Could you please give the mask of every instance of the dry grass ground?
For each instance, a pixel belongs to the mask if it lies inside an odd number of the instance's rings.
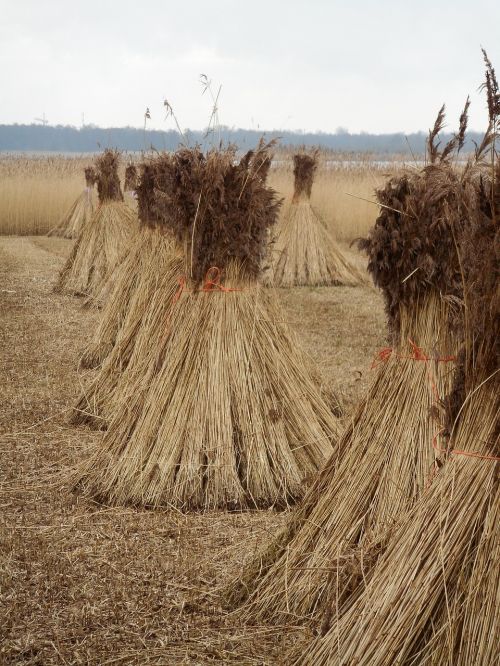
[[[79,299],[51,292],[55,278],[72,243],[58,238],[3,237],[0,246],[0,663],[25,665],[80,664],[274,664],[301,631],[293,627],[241,627],[219,607],[217,588],[240,570],[242,563],[283,523],[284,515],[272,512],[189,514],[103,507],[80,499],[64,487],[65,470],[85,455],[87,443],[101,434],[67,425],[68,408],[75,402],[83,376],[77,373],[77,360],[95,329],[98,313],[82,308]],[[347,414],[368,385],[372,355],[384,342],[384,317],[380,295],[366,287],[283,290],[279,292],[290,325],[296,329],[305,348],[317,362],[324,378],[342,395]]]

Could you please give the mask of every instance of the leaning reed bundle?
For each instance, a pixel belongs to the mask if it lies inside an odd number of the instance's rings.
[[[381,211],[370,236],[362,245],[369,255],[369,269],[376,283],[384,292],[392,347],[383,350],[374,363],[375,376],[368,391],[341,437],[339,450],[345,453],[339,460],[335,453],[314,483],[284,529],[263,553],[251,560],[243,574],[226,592],[231,604],[242,605],[241,616],[245,621],[316,622],[325,609],[341,605],[356,592],[385,546],[392,527],[414,504],[425,490],[439,461],[432,443],[438,424],[440,398],[450,392],[453,365],[458,349],[458,340],[452,326],[454,303],[461,292],[460,268],[449,226],[454,223],[460,226],[464,212],[461,181],[448,159],[420,171],[412,171],[390,181],[378,194]]]
[[[477,183],[476,174],[488,149],[494,142],[500,114],[500,96],[493,69],[485,54],[488,75],[486,85],[490,115],[490,126],[476,154],[476,161],[468,164],[462,178],[472,186],[464,193],[468,214],[466,224],[450,228],[460,259],[464,307],[460,317],[463,345],[451,395],[446,399],[447,421],[433,440],[444,465],[412,510],[402,517],[390,537],[389,544],[365,580],[366,587],[343,608],[333,609],[331,625],[325,635],[316,639],[294,663],[320,666],[357,664],[371,666],[397,664],[412,666],[424,664],[493,666],[498,663],[498,637],[500,633],[500,528],[499,524],[500,490],[498,471],[500,460],[500,345],[498,334],[500,319],[500,234],[497,207],[500,202],[500,168],[487,185],[484,172]]]
[[[85,224],[64,267],[61,272],[56,286],[57,290],[85,296],[89,299],[96,297],[109,275],[122,258],[136,230],[137,223],[135,214],[124,204],[118,176],[119,153],[108,149],[96,159],[96,169],[99,205],[95,213]]]
[[[463,367],[458,368],[449,430],[438,440],[445,463],[428,490],[392,534],[388,547],[372,571],[362,594],[336,618],[327,634],[315,641],[296,662],[318,666],[355,664],[371,666],[401,664],[414,666],[422,664],[495,666],[498,662],[498,638],[500,634],[500,488],[498,472],[500,460],[500,346],[498,338],[500,319],[500,231],[491,196],[478,204],[460,244],[465,296]],[[457,411],[456,395],[463,395],[463,403]]]
[[[311,192],[314,176],[317,166],[317,155],[297,154],[294,157],[294,193],[292,201],[278,227],[275,240],[271,252],[271,268],[268,278],[275,286],[286,287],[305,285],[311,286],[322,285],[357,285],[367,281],[362,272],[347,259],[310,203]]]
[[[93,167],[88,167],[84,169],[86,186],[84,190],[75,201],[70,208],[65,214],[57,226],[48,232],[47,236],[58,236],[71,239],[77,238],[83,228],[93,215],[94,209],[92,198],[93,187],[96,181],[96,175]]]
[[[181,269],[173,249],[173,238],[166,225],[161,225],[151,206],[154,194],[156,164],[151,161],[140,165],[140,177],[135,180],[134,189],[137,193],[139,221],[139,231],[123,259],[111,274],[95,300],[104,304],[102,314],[92,340],[81,359],[81,367],[92,368],[100,365],[113,348],[121,328],[125,326],[126,330],[120,337],[121,344],[112,365],[119,373],[127,366],[131,351],[130,345],[122,345],[125,339],[136,340],[137,324],[143,317],[146,299],[150,299],[163,276],[170,273],[169,262],[174,261],[174,269],[177,274]],[[99,393],[103,377],[97,377],[90,388],[83,395],[77,406],[76,421],[94,411],[90,407],[100,402],[95,392]],[[110,381],[104,381],[105,393],[109,393]],[[176,278],[171,282],[176,289]]]
[[[102,442],[79,473],[79,483],[85,492],[107,502],[199,509],[283,506],[301,496],[308,480],[324,463],[337,436],[337,422],[320,393],[319,383],[291,333],[283,324],[283,315],[271,292],[262,289],[259,282],[269,228],[275,221],[280,204],[264,179],[268,160],[268,147],[261,144],[257,150],[248,152],[238,163],[234,149],[213,150],[205,154],[196,149],[183,149],[164,161],[156,189],[157,207],[185,249],[184,275],[179,275],[176,296],[153,341],[155,353],[134,364],[135,372],[117,387],[115,412]],[[149,308],[143,319],[158,317],[153,308]]]

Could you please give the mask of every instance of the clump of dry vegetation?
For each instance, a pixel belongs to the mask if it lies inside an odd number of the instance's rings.
[[[301,153],[294,155],[294,192],[292,200],[275,233],[275,237],[271,253],[271,265],[269,281],[277,286],[286,287],[305,285],[313,286],[320,285],[344,284],[351,285],[361,284],[365,279],[365,274],[346,258],[315,210],[311,205],[310,200],[313,182],[317,166],[317,152],[311,155]]]
[[[136,231],[136,216],[124,202],[118,172],[119,154],[115,151],[107,149],[96,160],[95,166],[99,205],[93,216],[86,222],[58,279],[56,289],[85,297],[90,301],[99,295],[111,273],[123,257]]]
[[[196,509],[283,506],[301,496],[311,475],[325,462],[338,433],[336,418],[322,398],[318,379],[286,325],[272,291],[260,288],[259,279],[266,254],[268,231],[275,222],[280,202],[265,181],[269,160],[269,147],[263,144],[237,161],[234,148],[203,153],[197,149],[186,149],[158,158],[152,207],[183,249],[184,274],[170,277],[175,290],[173,301],[161,294],[163,305],[158,309],[155,293],[145,305],[140,334],[148,333],[148,345],[134,346],[134,370],[121,375],[109,408],[110,420],[108,433],[79,473],[79,486],[88,494],[110,503],[128,503]],[[111,353],[101,369],[106,372],[113,358]]]

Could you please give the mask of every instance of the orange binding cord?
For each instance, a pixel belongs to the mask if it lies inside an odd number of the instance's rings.
[[[216,291],[229,292],[233,292],[242,291],[242,289],[234,288],[228,288],[220,284],[221,274],[221,270],[215,266],[211,266],[207,271],[202,289],[199,291],[206,292]]]
[[[184,276],[181,276],[178,280],[178,287],[176,292],[174,295],[173,300],[173,304],[176,304],[180,298],[186,286],[186,281]]]
[[[371,369],[375,369],[377,367],[381,364],[387,361],[391,355],[393,350],[391,347],[386,347],[379,350],[379,351],[373,360],[371,365]]]
[[[207,270],[202,287],[198,290],[191,290],[186,288],[186,280],[185,276],[181,276],[178,280],[178,288],[173,298],[173,304],[177,303],[183,292],[192,293],[201,292],[205,293],[215,291],[220,291],[225,293],[232,292],[243,291],[243,289],[231,288],[226,287],[220,283],[221,277],[221,271],[217,266],[212,266]]]
[[[454,449],[449,450],[438,448],[437,441],[438,437],[442,435],[445,429],[443,428],[437,432],[432,441],[433,448],[440,453],[458,455],[475,458],[478,459],[496,461],[500,461],[500,457],[491,455],[481,454],[474,452],[467,451]]]
[[[413,352],[409,355],[396,354],[396,358],[420,361],[429,362],[427,361],[443,362],[445,363],[457,360],[455,356],[435,357],[428,356],[418,345],[409,338],[407,339]],[[376,355],[372,362],[371,369],[378,367],[382,363],[386,362],[389,358],[394,350],[390,347],[383,347]]]

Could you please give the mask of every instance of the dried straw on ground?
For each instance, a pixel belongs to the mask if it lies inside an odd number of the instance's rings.
[[[104,285],[109,275],[122,259],[137,229],[137,220],[135,215],[123,201],[118,174],[119,154],[115,151],[107,150],[96,159],[96,171],[99,200],[99,205],[93,216],[87,221],[81,232],[67,261],[60,274],[56,289],[78,295],[86,296],[91,299],[97,296]]]
[[[458,341],[452,326],[454,303],[461,292],[460,267],[448,225],[462,222],[462,182],[445,156],[427,168],[392,179],[378,195],[382,208],[374,228],[364,246],[369,255],[369,269],[385,297],[392,348],[384,349],[374,363],[374,378],[368,393],[358,407],[341,438],[339,448],[347,453],[339,460],[334,455],[314,483],[301,504],[292,515],[287,526],[261,555],[253,559],[226,593],[231,604],[244,605],[239,612],[244,620],[251,622],[330,622],[322,611],[338,608],[358,590],[384,548],[392,527],[417,501],[431,480],[439,461],[431,442],[439,426],[439,399],[450,391]]]
[[[297,154],[294,158],[294,194],[291,204],[279,224],[271,252],[271,268],[267,279],[276,286],[280,287],[330,285],[357,285],[367,282],[366,276],[347,259],[312,206],[310,200],[313,181],[317,165],[317,155]]]
[[[106,502],[199,509],[283,506],[301,496],[310,477],[325,463],[339,432],[336,420],[320,393],[319,383],[285,324],[272,291],[262,289],[258,281],[270,226],[275,222],[279,206],[274,191],[266,186],[262,175],[268,168],[268,148],[262,145],[236,162],[234,149],[202,153],[196,149],[183,149],[164,161],[155,193],[159,210],[185,248],[184,275],[180,274],[173,305],[159,321],[153,307],[144,312],[144,321],[156,319],[157,330],[143,360],[136,360],[134,374],[121,379],[115,395],[115,412],[104,439],[80,473],[79,483],[85,492]]]
[[[481,197],[459,242],[464,281],[464,345],[463,362],[457,372],[448,421],[451,427],[437,440],[446,462],[426,493],[393,533],[388,546],[370,575],[363,593],[335,619],[326,635],[317,639],[295,663],[319,666],[356,664],[373,666],[395,664],[414,665],[493,666],[498,664],[500,627],[500,488],[499,480],[500,450],[500,345],[498,335],[500,320],[500,231],[495,198],[500,204],[500,187],[481,188],[488,196]]]
[[[93,167],[88,167],[84,169],[86,186],[84,190],[75,201],[56,227],[49,231],[48,236],[58,236],[71,239],[78,237],[83,228],[93,215],[94,211],[94,207],[92,199],[93,188],[96,181],[96,175]]]

